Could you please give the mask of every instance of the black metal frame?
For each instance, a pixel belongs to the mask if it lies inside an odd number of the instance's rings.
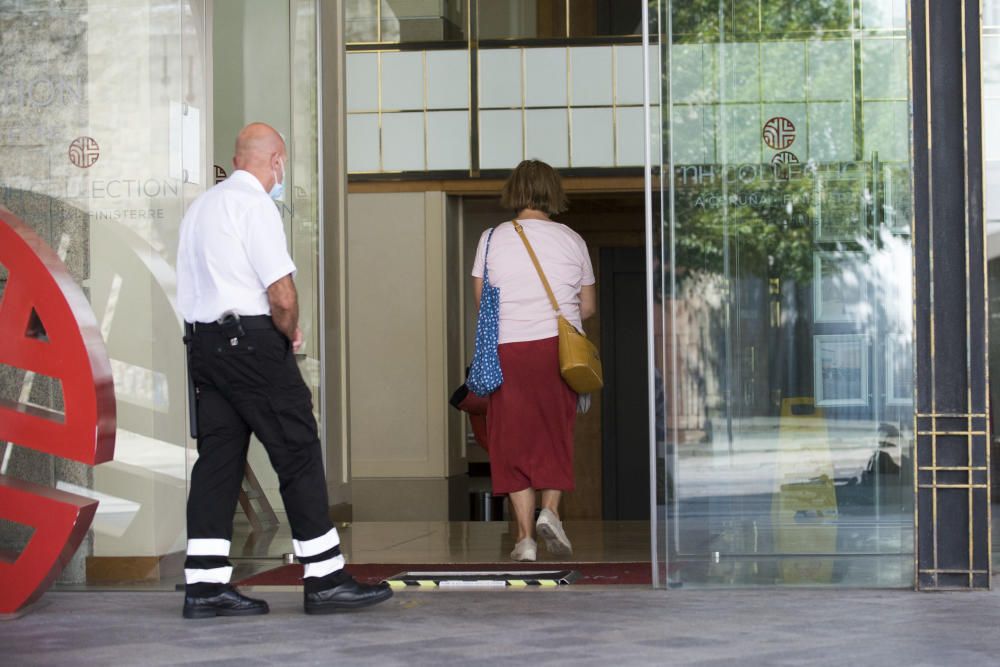
[[[916,587],[921,590],[990,588],[991,565],[989,476],[986,263],[983,203],[982,105],[980,0],[910,0],[914,203],[913,240],[916,391],[915,404],[915,470]]]

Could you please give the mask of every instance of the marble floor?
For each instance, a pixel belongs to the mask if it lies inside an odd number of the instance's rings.
[[[411,564],[476,563],[506,563],[513,546],[513,525],[506,521],[462,522],[434,521],[412,521],[408,522],[362,522],[337,524],[342,550],[349,564],[404,563]],[[648,521],[567,521],[564,525],[574,547],[573,562],[645,562],[651,559]],[[292,553],[291,531],[284,516],[279,515],[279,527],[266,531],[254,531],[245,520],[236,520],[230,557],[235,566],[232,580],[236,581],[283,564],[284,555]],[[97,584],[56,584],[55,590],[172,590],[183,583],[182,572],[178,569],[155,580],[136,582],[112,582]],[[556,561],[540,548],[539,562]]]
[[[408,522],[371,522],[338,524],[342,549],[349,562],[360,563],[478,563],[505,562],[513,544],[513,527],[506,521],[473,522],[412,521]],[[634,562],[650,560],[649,521],[567,521],[564,525],[574,547],[573,560],[583,562]],[[281,558],[283,554],[291,551],[291,536],[286,522],[268,533],[254,533],[247,524],[237,526],[234,533],[232,556],[238,559],[256,559]],[[547,557],[544,551],[539,554],[543,560]]]

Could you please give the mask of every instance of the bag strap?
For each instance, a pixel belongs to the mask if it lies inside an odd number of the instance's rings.
[[[484,274],[483,278],[484,282],[488,284],[488,261],[487,263],[489,248],[490,244],[495,227],[491,228],[488,236],[486,246],[484,253],[484,260],[483,262]]]
[[[513,220],[513,225],[520,237],[533,263],[546,291],[551,304],[557,315],[561,315],[558,303],[549,283],[545,275],[538,259],[524,232],[523,228],[517,220]]]

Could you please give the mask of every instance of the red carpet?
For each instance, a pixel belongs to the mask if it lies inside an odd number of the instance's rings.
[[[581,575],[576,584],[595,585],[651,585],[651,564],[647,562],[615,563],[573,563],[553,561],[534,563],[484,564],[349,564],[345,569],[358,580],[367,583],[376,583],[405,571],[481,571],[498,572],[575,570]],[[302,565],[295,564],[282,566],[250,576],[235,583],[239,585],[256,586],[293,586],[301,584]]]

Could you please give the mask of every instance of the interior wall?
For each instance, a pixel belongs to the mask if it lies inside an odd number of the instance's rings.
[[[347,214],[349,394],[353,515],[355,520],[449,519],[453,494],[451,477],[466,473],[455,438],[457,421],[447,402],[460,361],[453,331],[458,328],[457,313],[449,313],[447,302],[458,250],[457,225],[447,225],[449,205],[443,192],[408,193],[349,194]]]

